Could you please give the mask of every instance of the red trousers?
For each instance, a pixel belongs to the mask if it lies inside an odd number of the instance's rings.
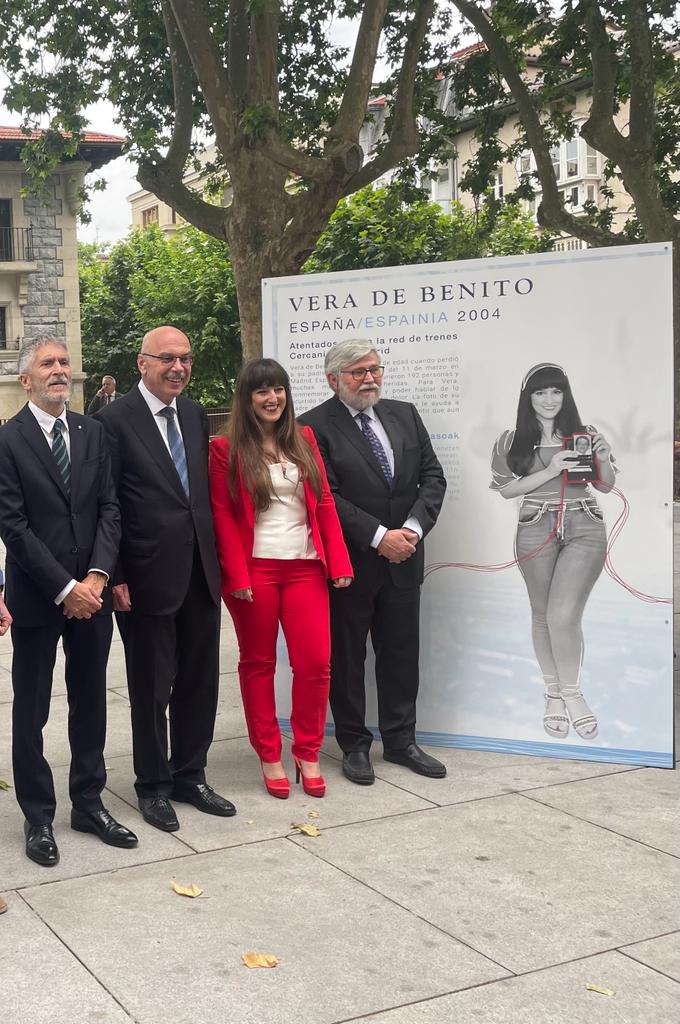
[[[292,700],[291,723],[294,739],[291,752],[299,759],[316,762],[324,734],[330,678],[330,644],[328,587],[322,564],[316,560],[253,559],[251,575],[252,603],[230,596],[225,599],[234,623],[239,646],[239,672],[241,691],[250,742],[263,763],[281,761],[282,741],[276,715],[274,681],[276,662],[276,643],[280,622],[286,640],[292,674]]]

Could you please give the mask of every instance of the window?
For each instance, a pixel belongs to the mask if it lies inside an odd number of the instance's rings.
[[[0,260],[8,261],[13,259],[12,244],[11,217],[11,201],[8,199],[0,199]]]
[[[586,164],[585,173],[588,175],[598,175],[598,154],[596,150],[588,144],[586,142]]]
[[[0,306],[0,348],[5,348],[7,340],[7,325],[6,306]]]
[[[579,190],[578,186],[573,186],[575,187],[560,190],[560,195],[562,202],[565,206],[569,206],[574,207],[579,205]]]
[[[597,186],[589,183],[586,187],[586,201],[596,203],[597,205],[599,193]]]
[[[568,178],[577,177],[579,172],[578,163],[578,139],[571,139],[566,142],[566,175]]]
[[[142,224],[143,228],[146,228],[153,224],[157,224],[159,219],[159,209],[157,204],[142,211]]]
[[[531,173],[531,153],[525,152],[521,154],[519,162],[519,171],[520,175],[523,175]]]
[[[557,180],[560,180],[561,176],[560,163],[560,147],[559,145],[551,147],[550,156],[552,162],[555,175]]]
[[[502,170],[498,170],[492,177],[494,198],[501,203],[504,195],[504,187]]]

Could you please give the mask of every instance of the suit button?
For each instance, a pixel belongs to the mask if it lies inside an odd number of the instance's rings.
[[[74,554],[78,552],[78,548],[79,547],[75,546],[71,548],[71,553],[73,553]]]
[[[71,514],[71,518],[73,522],[74,521],[77,519],[77,515],[75,514]]]

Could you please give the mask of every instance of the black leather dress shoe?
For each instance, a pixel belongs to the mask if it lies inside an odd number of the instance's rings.
[[[367,751],[353,751],[343,754],[342,769],[345,776],[351,781],[360,785],[370,785],[374,783],[375,779],[374,771]]]
[[[384,750],[383,754],[384,760],[402,765],[418,774],[432,778],[444,778],[447,773],[446,766],[433,757],[427,754],[413,742],[405,748],[393,750]]]
[[[136,835],[118,822],[103,808],[88,812],[84,812],[72,807],[71,816],[71,828],[76,831],[95,834],[105,843],[112,846],[129,849],[138,846],[138,840]]]
[[[189,783],[176,781],[173,788],[172,798],[180,802],[190,803],[198,809],[206,813],[218,816],[229,817],[236,814],[236,807],[228,800],[219,795],[208,785],[204,783]]]
[[[169,800],[163,796],[155,796],[153,797],[139,797],[138,803],[142,816],[147,823],[163,831],[171,832],[179,830],[179,822]]]
[[[28,822],[24,822],[24,830],[26,838],[25,848],[27,857],[39,865],[48,867],[57,865],[59,861],[59,851],[53,833],[52,824],[32,825]]]

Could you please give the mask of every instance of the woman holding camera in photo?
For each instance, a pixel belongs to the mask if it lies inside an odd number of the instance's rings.
[[[593,740],[598,734],[598,721],[584,698],[579,682],[583,657],[582,615],[589,595],[605,564],[606,534],[603,515],[586,481],[569,480],[566,471],[578,460],[578,454],[563,447],[563,439],[578,434],[591,434],[594,471],[592,486],[605,494],[614,486],[615,472],[610,447],[603,435],[581,421],[565,371],[557,364],[543,363],[531,368],[522,382],[515,429],[505,431],[497,440],[492,453],[492,488],[507,498],[521,498],[515,552],[531,604],[533,645],[545,684],[544,730],[554,738],[566,738],[570,725],[582,739]]]
[[[227,435],[212,442],[210,454],[210,486],[223,596],[233,619],[239,646],[239,677],[250,742],[260,758],[265,787],[272,797],[287,798],[291,787],[281,762],[282,740],[276,714],[274,685],[277,634],[281,622],[293,675],[291,723],[297,778],[309,796],[324,797],[325,785],[317,760],[324,734],[330,678],[330,634],[327,578],[338,589],[352,583],[353,571],[313,430],[296,424],[288,375],[282,366],[269,358],[246,363],[237,379]]]

